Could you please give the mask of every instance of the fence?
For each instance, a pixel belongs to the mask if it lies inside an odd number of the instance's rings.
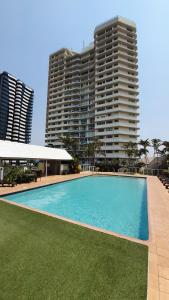
[[[84,171],[82,172],[86,171],[90,172],[94,172],[96,168],[95,166],[87,165],[83,164],[85,165],[81,165],[81,171]]]

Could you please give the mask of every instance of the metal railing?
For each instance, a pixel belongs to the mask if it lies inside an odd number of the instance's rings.
[[[90,172],[94,172],[96,168],[97,167],[86,164],[83,164],[82,166],[81,164],[81,171],[84,172],[86,171]]]

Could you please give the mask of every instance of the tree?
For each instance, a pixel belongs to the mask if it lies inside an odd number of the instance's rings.
[[[165,155],[169,155],[169,141],[164,141],[162,144],[163,147],[164,145],[163,152]]]
[[[154,153],[154,158],[157,154],[157,157],[159,152],[159,148],[161,145],[161,140],[159,139],[152,139],[151,142],[151,146],[153,147]]]
[[[162,144],[163,148],[161,152],[161,153],[165,160],[166,165],[169,166],[169,141],[164,141]]]
[[[95,166],[95,162],[97,154],[99,154],[99,153],[104,156],[105,154],[103,150],[102,149],[103,143],[96,137],[94,137],[90,143],[85,146],[84,154],[88,157],[87,158],[94,160],[93,161],[93,166]]]
[[[137,143],[129,142],[127,143],[124,145],[123,144],[123,148],[126,154],[128,161],[128,167],[130,167],[131,163],[131,162],[133,159],[138,157],[139,151],[138,153]]]
[[[113,170],[113,171],[117,172],[119,168],[120,164],[119,159],[117,158],[113,158],[111,162],[111,163]]]
[[[79,147],[79,143],[77,139],[72,137],[71,135],[67,133],[63,136],[60,136],[59,138],[60,142],[64,145],[65,148],[70,154],[73,158],[73,160],[70,164],[70,171],[74,173],[79,173],[80,171],[79,161],[80,159]]]
[[[78,139],[76,139],[72,137],[68,134],[64,135],[66,136],[60,136],[59,138],[60,142],[64,145],[65,148],[71,155],[75,160],[79,160],[79,144],[77,140]]]
[[[142,139],[139,141],[139,145],[143,148],[140,148],[139,152],[140,150],[140,156],[144,155],[145,156],[146,168],[148,164],[148,159],[147,155],[149,152],[150,151],[146,148],[150,146],[150,144],[149,139],[143,140]]]

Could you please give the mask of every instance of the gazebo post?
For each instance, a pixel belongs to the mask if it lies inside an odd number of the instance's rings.
[[[59,175],[61,175],[61,161],[59,159],[58,163],[59,161]]]
[[[45,166],[45,175],[47,178],[48,174],[48,170],[47,161],[46,159]]]

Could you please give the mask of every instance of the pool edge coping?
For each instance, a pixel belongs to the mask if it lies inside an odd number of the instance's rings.
[[[12,192],[3,194],[0,194],[0,200],[1,199],[2,199],[1,197],[5,197],[11,195],[18,194],[24,192],[33,190],[38,189],[45,187],[51,186],[57,184],[63,183],[69,181],[75,180],[91,176],[94,174],[88,174],[83,176],[72,178],[68,178],[64,180],[59,181],[45,184],[38,186],[25,188],[25,189]]]

